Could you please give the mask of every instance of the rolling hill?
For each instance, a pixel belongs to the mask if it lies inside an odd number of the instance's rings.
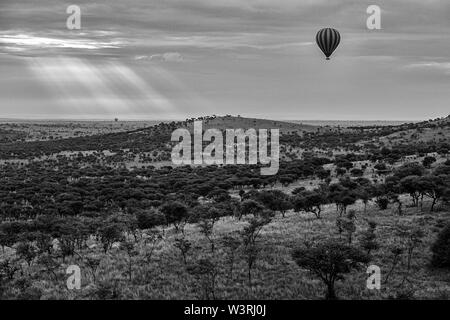
[[[240,129],[238,128],[246,129],[253,128],[257,130],[260,129],[279,129],[281,134],[293,134],[297,133],[300,135],[306,132],[313,132],[317,130],[318,126],[306,125],[304,124],[273,120],[252,118],[228,116],[221,117],[205,117],[206,120],[203,120],[203,130],[214,128],[222,130],[227,129]],[[188,126],[191,130],[193,123],[189,122]],[[200,121],[203,118],[199,118]]]

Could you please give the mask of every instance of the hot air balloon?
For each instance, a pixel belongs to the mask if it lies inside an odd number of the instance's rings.
[[[317,32],[316,39],[317,44],[322,51],[325,55],[326,56],[326,60],[330,60],[330,57],[335,50],[338,46],[340,42],[341,36],[340,38],[340,34],[336,29],[330,28],[324,28]]]

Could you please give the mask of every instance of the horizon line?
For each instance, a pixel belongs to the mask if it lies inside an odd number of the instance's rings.
[[[118,118],[117,122],[129,122],[133,121],[137,122],[154,121],[184,121],[191,118],[199,118],[197,117],[179,118],[175,119],[165,118],[122,118],[118,117],[108,118],[67,118],[63,117],[59,118],[41,117],[32,118],[20,117],[0,117],[0,121],[73,121],[84,122],[93,121],[116,122],[115,118]],[[426,121],[431,119],[433,120],[437,118],[419,119],[299,119],[271,119],[255,117],[246,116],[242,116],[239,118],[255,119],[264,120],[285,122],[300,121],[336,121],[345,122],[343,121],[352,122],[373,122],[377,121],[386,122],[415,122]],[[222,118],[226,116],[217,116],[217,118]],[[231,116],[235,118],[238,118],[238,116]],[[207,116],[199,116],[202,117],[209,117]],[[446,118],[444,117],[437,117],[440,118]]]

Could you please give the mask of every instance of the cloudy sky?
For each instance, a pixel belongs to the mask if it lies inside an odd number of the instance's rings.
[[[0,0],[0,117],[41,118],[75,118],[182,119],[186,117],[217,114],[228,114],[276,119],[331,120],[419,120],[448,115],[450,102],[450,1],[446,0],[120,0]],[[326,61],[314,41],[316,32],[323,27],[335,27],[341,32],[342,42],[330,61]],[[373,3],[382,8],[382,30],[371,31],[366,29],[367,7]],[[81,7],[81,30],[66,29],[67,8],[70,4]]]

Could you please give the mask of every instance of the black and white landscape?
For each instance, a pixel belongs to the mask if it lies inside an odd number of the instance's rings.
[[[231,300],[402,299],[450,299],[450,22],[448,0],[379,0],[375,8],[365,1],[239,0],[72,0],[1,0],[0,9],[0,300],[59,299]],[[208,156],[225,159],[229,149],[237,152],[225,162],[210,165],[205,160],[212,145],[216,147]],[[174,162],[174,151],[185,143],[183,164]],[[276,170],[271,174],[262,174],[269,164],[262,162],[265,150]],[[240,128],[247,138],[227,140],[230,131],[237,135]],[[245,165],[238,162],[240,147],[246,157]],[[201,149],[203,162],[197,164],[195,150]],[[252,145],[251,132],[256,133],[258,144]]]

